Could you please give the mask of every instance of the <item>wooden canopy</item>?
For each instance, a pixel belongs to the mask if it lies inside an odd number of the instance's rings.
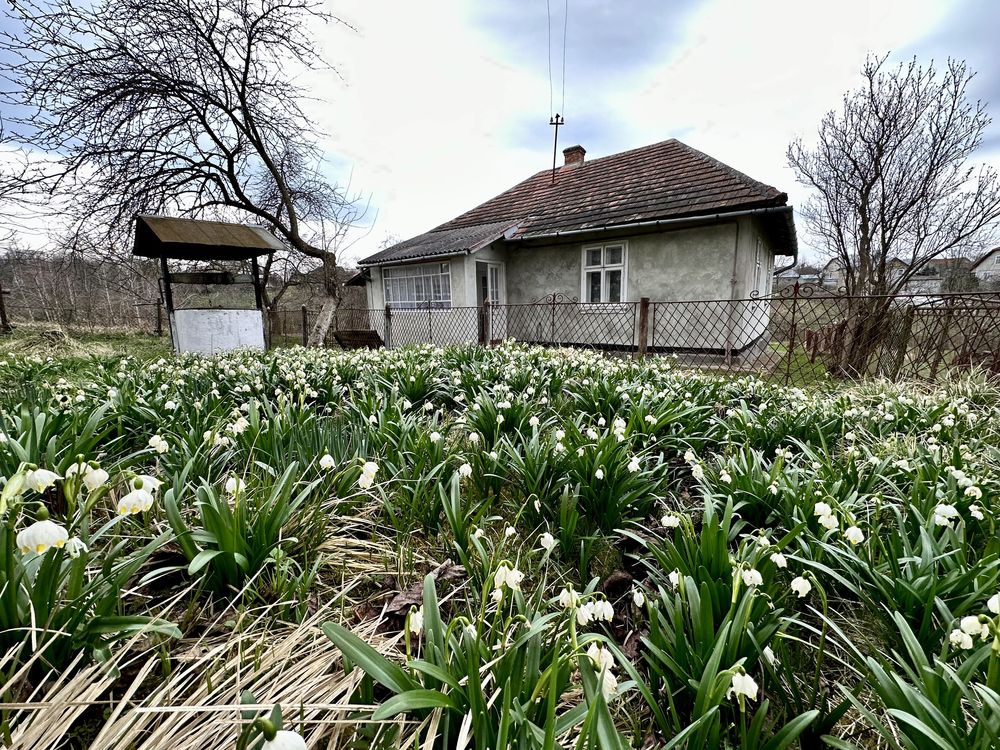
[[[133,255],[141,257],[167,259],[237,261],[251,259],[261,255],[271,254],[283,247],[279,240],[262,227],[240,224],[158,216],[141,215],[136,217],[136,225]]]

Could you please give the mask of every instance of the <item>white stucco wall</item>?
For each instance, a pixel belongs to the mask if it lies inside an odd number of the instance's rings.
[[[171,336],[176,352],[189,352],[210,355],[240,348],[265,349],[263,315],[260,310],[214,309],[179,309],[171,314]]]

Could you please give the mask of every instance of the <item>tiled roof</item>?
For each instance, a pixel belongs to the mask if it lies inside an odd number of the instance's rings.
[[[521,240],[551,236],[561,233],[603,229],[636,222],[709,215],[747,209],[785,206],[787,194],[754,179],[672,138],[656,144],[588,161],[578,166],[557,168],[554,183],[551,170],[544,170],[469,211],[402,245],[417,245],[429,249],[436,246],[436,239],[447,240],[451,231],[504,224],[518,226],[508,239]],[[795,254],[794,228],[789,218],[774,219],[788,224],[782,235],[789,246],[785,254]],[[399,259],[393,254],[401,244],[364,260],[364,264],[384,262],[381,258]]]

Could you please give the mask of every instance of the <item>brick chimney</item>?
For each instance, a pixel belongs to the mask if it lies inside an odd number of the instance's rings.
[[[584,162],[586,151],[581,145],[574,145],[563,150],[564,158],[564,168],[573,168],[582,165]]]

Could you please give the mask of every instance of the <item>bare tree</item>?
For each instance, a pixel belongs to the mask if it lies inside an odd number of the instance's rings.
[[[949,60],[943,71],[912,61],[887,70],[885,56],[868,58],[862,70],[864,85],[845,95],[840,112],[829,111],[820,124],[816,147],[808,147],[799,139],[790,144],[786,157],[799,182],[815,191],[802,209],[806,224],[826,252],[843,268],[846,290],[851,295],[876,295],[880,297],[853,301],[849,317],[852,322],[843,367],[851,372],[860,369],[879,337],[879,329],[896,293],[932,258],[982,242],[1000,216],[1000,183],[993,168],[969,166],[968,159],[978,149],[990,120],[984,103],[969,101],[966,90],[973,75],[962,61]],[[900,258],[908,265],[900,271],[893,258]]]
[[[59,197],[73,233],[103,232],[111,237],[105,246],[122,248],[136,213],[156,213],[245,220],[264,224],[295,253],[325,267],[327,319],[333,316],[338,295],[335,252],[312,239],[319,222],[347,226],[361,218],[357,202],[322,175],[317,132],[302,110],[305,93],[294,81],[295,74],[322,65],[311,29],[322,23],[340,21],[324,13],[316,0],[99,0],[93,4],[62,0],[19,0],[8,12],[18,27],[0,36],[9,53],[0,65],[7,87],[2,100],[16,111],[4,142],[44,156],[15,178],[22,193]],[[326,329],[313,336],[321,341]]]

